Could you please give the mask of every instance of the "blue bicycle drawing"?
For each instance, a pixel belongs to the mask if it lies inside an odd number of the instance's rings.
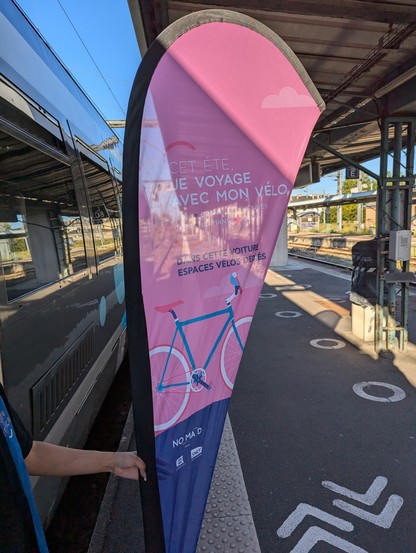
[[[161,313],[170,313],[174,319],[175,329],[170,345],[159,346],[152,349],[150,355],[152,370],[152,386],[155,430],[160,431],[169,428],[180,418],[188,403],[191,392],[209,391],[212,387],[207,381],[207,370],[215,352],[222,342],[220,359],[221,373],[223,379],[228,388],[233,388],[239,364],[251,323],[253,317],[243,317],[235,322],[232,302],[241,292],[241,287],[237,278],[237,273],[233,273],[229,279],[234,288],[234,292],[225,299],[226,308],[186,320],[180,320],[174,309],[185,302],[180,300],[167,305],[155,307],[155,310]],[[226,319],[203,365],[197,365],[189,342],[184,331],[184,327],[225,315]],[[189,360],[190,366],[182,353],[174,347],[179,338],[182,342]]]

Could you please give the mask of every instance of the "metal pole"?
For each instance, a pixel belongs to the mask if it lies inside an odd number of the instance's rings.
[[[389,126],[387,121],[383,118],[381,128],[380,176],[377,191],[377,223],[376,227],[377,247],[377,303],[375,307],[375,348],[377,352],[381,352],[383,348],[384,316],[384,278],[385,258],[386,238],[388,217],[387,208],[387,199],[386,184],[387,172],[388,136]]]
[[[395,351],[396,341],[396,284],[391,282],[388,286],[388,319],[387,324],[388,350]],[[401,205],[400,200],[400,190],[398,186],[398,181],[394,180],[390,184],[392,188],[390,195],[391,212],[390,213],[390,231],[400,230],[400,209]],[[394,131],[393,144],[393,179],[398,179],[400,175],[401,152],[402,146],[402,124],[396,121],[393,126]],[[388,259],[388,269],[390,273],[395,273],[397,266],[396,260]]]
[[[326,229],[326,234],[330,234],[331,230],[330,223],[330,207],[326,207],[325,210]]]
[[[386,118],[382,125],[382,146],[380,162],[380,183],[378,193],[377,221],[378,255],[377,277],[378,293],[378,306],[376,310],[376,350],[381,351],[383,344],[384,332],[387,331],[387,350],[394,351],[398,337],[399,349],[404,350],[408,339],[408,318],[409,284],[406,280],[406,275],[410,270],[410,262],[387,258],[388,252],[388,238],[391,230],[410,230],[411,220],[412,194],[415,182],[414,167],[416,128],[416,118]],[[384,309],[387,322],[383,318],[384,285],[385,287],[384,272],[387,264],[388,274],[393,277],[388,285],[388,294],[387,305]],[[387,177],[387,164],[388,148],[392,141],[392,148],[393,168],[391,177]],[[397,313],[396,288],[396,282],[400,282],[401,301],[400,306],[400,324],[396,322]],[[394,132],[389,143],[389,130]],[[404,175],[401,167],[406,167]],[[407,157],[402,164],[403,156]]]
[[[403,228],[410,231],[411,225],[412,199],[412,192],[415,184],[414,169],[415,144],[416,132],[416,120],[412,119],[406,126],[407,132],[406,157],[406,168],[404,198]],[[403,330],[401,331],[399,346],[401,350],[404,350],[408,341],[408,315],[409,293],[409,283],[402,283],[401,288],[401,326]],[[402,267],[404,272],[410,272],[410,261],[404,261]]]
[[[343,220],[342,217],[342,205],[337,206],[337,230],[342,231]],[[342,174],[341,170],[339,170],[337,176],[338,181],[337,188],[337,193],[338,195],[342,195]]]
[[[358,232],[360,232],[362,228],[363,212],[363,205],[360,201],[357,205],[357,228]],[[359,176],[357,180],[357,186],[358,192],[362,192],[362,183],[361,174],[359,171]]]

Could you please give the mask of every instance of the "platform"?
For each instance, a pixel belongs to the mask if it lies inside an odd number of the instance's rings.
[[[197,553],[278,553],[328,552],[328,543],[336,550],[358,553],[413,553],[416,540],[414,523],[416,488],[414,477],[416,466],[416,389],[416,294],[411,292],[409,312],[409,343],[407,352],[378,357],[371,342],[365,342],[352,333],[349,298],[350,272],[301,261],[291,261],[287,267],[268,271],[236,384],[222,441],[198,547]],[[144,553],[138,484],[111,477],[88,553]],[[131,448],[132,421],[130,416],[119,447]]]

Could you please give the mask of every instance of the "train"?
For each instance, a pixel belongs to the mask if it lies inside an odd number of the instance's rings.
[[[35,439],[72,447],[82,447],[125,354],[127,344],[124,293],[121,204],[122,194],[122,142],[14,0],[2,0],[0,6],[0,377],[10,401]],[[49,525],[66,485],[66,479],[40,477],[31,479],[34,493],[44,525]]]

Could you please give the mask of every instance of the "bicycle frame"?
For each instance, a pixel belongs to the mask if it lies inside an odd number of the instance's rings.
[[[160,393],[166,389],[181,386],[187,386],[191,382],[182,382],[171,384],[164,384],[164,378],[166,373],[173,348],[178,334],[181,336],[184,345],[193,371],[198,370],[188,341],[183,328],[188,325],[196,323],[219,316],[228,314],[228,316],[202,368],[205,372],[230,323],[232,327],[242,350],[244,349],[234,319],[234,312],[230,303],[225,309],[213,312],[205,315],[182,321],[175,317],[174,321],[176,326],[165,365],[162,374],[160,382],[157,388]],[[194,381],[199,383],[209,390],[210,386],[193,373]]]

